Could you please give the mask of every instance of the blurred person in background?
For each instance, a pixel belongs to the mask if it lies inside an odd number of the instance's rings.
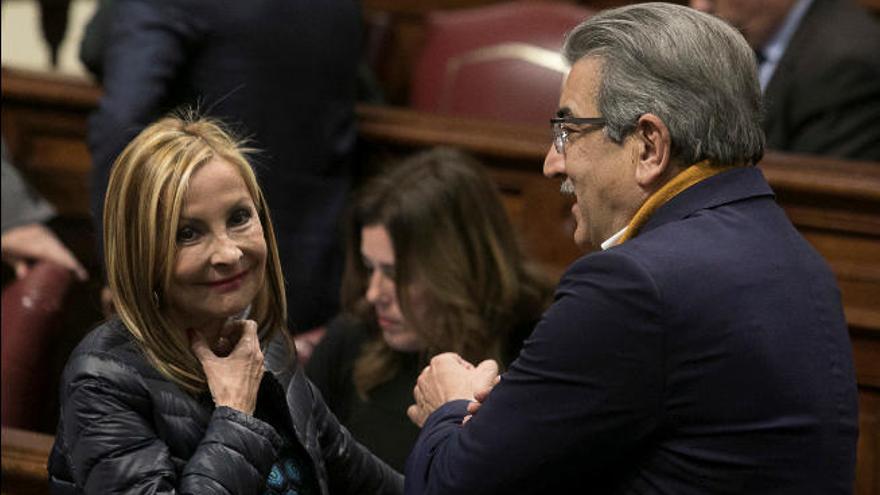
[[[880,22],[853,0],[691,0],[690,5],[699,10],[716,15],[738,28],[757,55],[759,80],[764,94],[765,112],[763,127],[766,133],[768,149],[854,159],[880,161],[880,28]]]
[[[321,390],[328,404],[354,436],[391,465],[401,470],[419,432],[406,415],[416,378],[433,354],[452,350],[476,362],[491,358],[506,366],[517,355],[522,344],[551,298],[551,284],[524,258],[493,181],[476,160],[460,152],[442,148],[416,154],[366,184],[355,200],[349,228],[342,297],[344,315],[333,322],[309,361],[306,372]]]

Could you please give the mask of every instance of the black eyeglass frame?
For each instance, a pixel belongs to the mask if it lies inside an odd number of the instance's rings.
[[[559,154],[565,155],[565,145],[570,134],[581,132],[583,130],[573,129],[567,129],[564,125],[592,125],[601,127],[605,126],[607,122],[605,118],[601,117],[554,117],[549,120],[553,136],[554,147]]]

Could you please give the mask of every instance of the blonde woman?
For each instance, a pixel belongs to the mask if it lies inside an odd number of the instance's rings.
[[[106,267],[118,317],[99,326],[73,351],[63,375],[61,389],[61,417],[49,467],[51,484],[58,492],[103,494],[120,492],[241,494],[400,493],[402,478],[352,439],[340,426],[295,364],[295,354],[286,333],[285,294],[274,233],[265,200],[241,146],[212,121],[185,118],[166,118],[146,128],[118,157],[111,174],[104,213]]]

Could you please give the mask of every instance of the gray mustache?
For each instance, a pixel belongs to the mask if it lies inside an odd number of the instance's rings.
[[[560,193],[568,195],[575,195],[575,188],[571,180],[568,178],[564,181],[563,181],[560,187]]]

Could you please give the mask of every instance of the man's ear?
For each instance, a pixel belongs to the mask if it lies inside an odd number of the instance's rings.
[[[637,140],[638,152],[635,176],[636,180],[641,187],[648,189],[655,189],[664,183],[666,178],[671,170],[671,139],[669,130],[663,121],[656,115],[648,113],[642,115],[637,122],[633,137]]]

